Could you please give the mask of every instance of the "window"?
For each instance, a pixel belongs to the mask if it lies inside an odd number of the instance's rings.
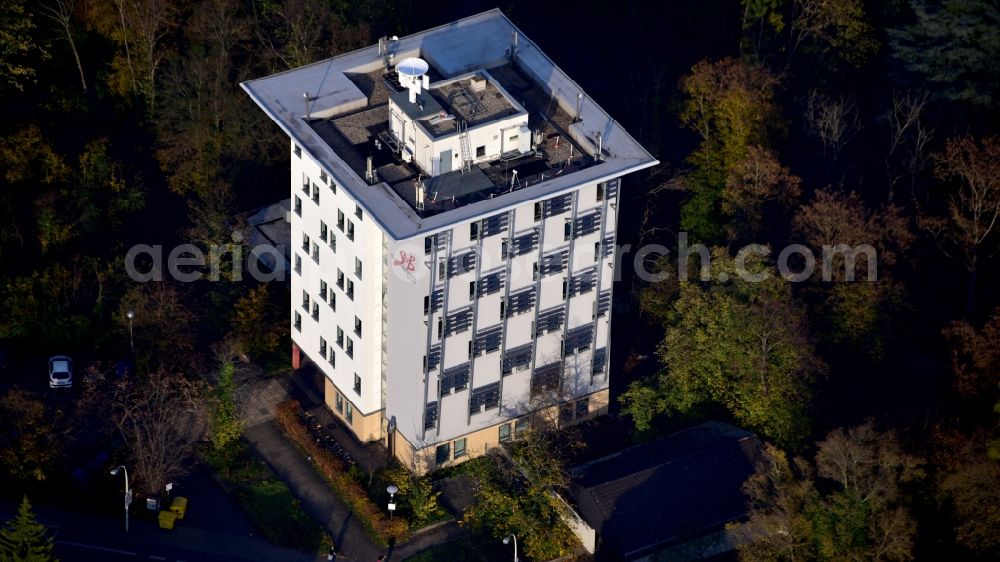
[[[355,276],[362,280],[363,267],[362,262],[359,258],[355,258]]]
[[[297,310],[294,314],[294,321],[293,325],[294,327],[297,331],[301,331],[301,316],[300,314]]]
[[[356,315],[354,320],[355,324],[354,331],[357,336],[360,337],[362,336],[362,322]]]
[[[431,253],[433,242],[432,236],[426,236],[424,240],[424,251],[425,255],[429,255]]]
[[[297,215],[301,217],[302,215],[302,202],[300,197],[296,195],[294,199],[295,199],[294,210]]]
[[[337,193],[337,187],[336,183],[331,181],[329,184],[329,186],[332,192],[335,194]]]
[[[532,271],[532,278],[533,282],[538,280],[539,272],[539,266],[538,262],[534,262],[533,264]]]
[[[467,348],[467,355],[470,360],[473,356],[473,342],[471,339],[468,343]]]
[[[336,333],[336,342],[339,347],[344,348],[344,332],[342,328],[338,326]]]
[[[363,211],[360,205],[356,204],[355,214],[358,219],[363,219]]]
[[[319,247],[317,243],[313,242],[312,245],[312,258],[318,265],[319,263]]]
[[[359,396],[361,395],[361,380],[360,376],[356,373],[355,372],[354,379],[354,389],[355,393]]]
[[[353,419],[353,408],[352,404],[348,401],[345,406],[346,406],[345,418],[347,422],[352,423]]]
[[[329,242],[331,250],[335,253],[336,253],[337,249],[337,242],[336,235],[331,232],[329,235]]]
[[[328,228],[325,222],[320,221],[320,238],[323,242],[327,242],[328,236]]]
[[[596,189],[596,201],[603,201],[605,193],[604,194],[605,185],[603,182],[597,184]]]
[[[354,358],[354,344],[352,338],[346,337],[346,352],[349,358]]]
[[[318,303],[314,302],[312,304],[312,318],[316,321],[320,320],[319,319],[319,307]]]
[[[336,394],[336,408],[339,413],[343,413],[344,402],[343,397],[338,391]]]
[[[503,443],[505,442],[509,442],[511,438],[511,424],[507,423],[499,426],[499,442]]]
[[[347,221],[347,235],[348,239],[353,241],[355,238],[354,231],[355,233],[353,222],[349,221]]]
[[[518,142],[519,135],[513,135],[511,137],[510,135],[508,142],[512,144]]]
[[[476,157],[479,158],[485,157],[486,153],[485,152],[485,146],[478,146],[476,149]]]
[[[594,245],[594,260],[595,262],[599,260],[600,258],[600,242],[595,242]]]
[[[326,172],[322,170],[321,169],[320,176],[319,175],[321,183],[327,184],[328,182],[328,177]]]
[[[441,339],[442,335],[443,327],[443,323],[442,318],[438,318],[437,333],[438,340],[439,339]]]
[[[520,438],[528,428],[528,422],[527,418],[523,418],[516,421],[514,427],[514,438]]]
[[[312,198],[314,202],[314,203],[318,205],[320,201],[320,193],[318,187],[314,184],[312,187]]]
[[[296,144],[294,147],[293,151],[294,153],[297,157],[301,157],[302,152],[300,147]]]
[[[345,276],[342,270],[341,271],[338,267],[337,272],[336,283],[339,288],[343,289],[345,285]]]
[[[567,221],[564,225],[564,241],[569,241],[572,236],[572,223]]]
[[[327,344],[326,340],[322,337],[320,337],[319,342],[319,353],[321,357],[325,359],[327,356]]]
[[[509,254],[509,244],[507,240],[502,240],[501,245],[501,259],[507,259]]]
[[[439,281],[443,281],[446,276],[446,268],[445,261],[441,260],[443,261],[439,261],[438,270],[438,277]]]
[[[338,209],[337,214],[337,227],[342,231],[344,231],[345,220],[345,216],[342,210]]]
[[[306,290],[302,290],[302,307],[307,311],[309,310],[310,302],[310,296]]]
[[[444,443],[437,446],[435,456],[436,464],[441,465],[447,462],[450,458],[450,443]]]
[[[297,255],[295,257],[295,261],[294,268],[295,272],[301,274],[302,264],[301,256]]]
[[[428,296],[424,296],[423,299],[423,314],[426,314],[425,315],[429,313],[430,303],[430,297]]]
[[[310,251],[310,238],[307,234],[303,233],[302,238],[302,247],[303,251],[308,252]]]
[[[329,362],[331,366],[335,368],[336,366],[336,356],[335,351],[331,348],[329,351]]]
[[[308,174],[303,173],[303,182],[302,189],[303,191],[307,196],[308,197],[310,193],[310,181],[307,175]]]
[[[475,281],[470,281],[469,284],[469,299],[472,300],[475,298],[476,292],[476,285]]]
[[[319,286],[320,286],[319,293],[319,298],[325,301],[327,300],[328,286],[326,282],[320,279]]]
[[[572,403],[565,403],[560,406],[558,415],[559,423],[564,424],[570,423],[573,419],[573,415],[574,407]]]
[[[349,299],[353,300],[354,296],[354,282],[351,280],[347,280],[347,283],[346,294]]]
[[[584,398],[577,401],[576,404],[576,418],[579,419],[587,417],[589,413],[589,398]]]
[[[539,222],[542,217],[542,206],[541,202],[534,202],[534,221]]]
[[[500,301],[500,318],[504,318],[505,316],[505,311],[506,309],[505,304],[505,300],[507,299],[504,299]]]
[[[336,311],[336,293],[331,290],[329,291],[328,292],[328,302],[333,311]]]
[[[567,298],[568,290],[568,285],[567,280],[565,277],[562,282],[562,298],[565,299]]]
[[[466,438],[462,438],[454,441],[454,458],[459,458],[466,455]]]
[[[470,240],[479,240],[479,221],[470,223]]]

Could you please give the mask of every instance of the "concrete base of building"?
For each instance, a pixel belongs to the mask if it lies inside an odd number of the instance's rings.
[[[358,411],[345,393],[324,377],[324,399],[326,407],[362,442],[382,441],[401,464],[417,474],[423,474],[460,463],[482,455],[499,446],[503,442],[517,439],[521,427],[527,427],[533,423],[549,423],[566,426],[582,422],[608,413],[610,390],[604,389],[560,404],[548,406],[460,436],[450,440],[421,446],[412,443],[396,430],[386,435],[387,424],[382,409],[365,415]],[[439,459],[438,447],[447,445],[448,452],[447,459]]]
[[[504,442],[517,439],[519,422],[525,427],[533,423],[554,423],[560,426],[573,425],[608,413],[610,393],[607,388],[594,393],[576,398],[558,405],[554,405],[448,440],[421,447],[416,446],[397,432],[393,433],[391,447],[395,457],[405,466],[417,474],[423,474],[464,462],[469,459],[484,455]],[[448,458],[439,463],[438,448],[447,444]],[[456,456],[456,445],[463,441],[460,455]]]

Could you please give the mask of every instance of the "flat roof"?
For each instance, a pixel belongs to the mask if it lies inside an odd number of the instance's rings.
[[[566,75],[497,8],[393,41],[391,47],[394,62],[416,55],[428,61],[433,73],[447,79],[507,65],[516,67],[517,76],[510,80],[524,82],[538,90],[551,107],[559,107],[565,116],[576,113],[578,93],[580,114],[562,129],[587,156],[597,153],[598,135],[603,150],[600,166],[576,166],[573,174],[538,174],[536,183],[521,183],[522,187],[431,213],[420,213],[385,181],[370,186],[358,171],[357,155],[345,153],[351,142],[333,137],[342,135],[328,119],[370,109],[375,95],[381,96],[377,103],[389,97],[376,81],[385,66],[376,45],[241,84],[245,91],[296,143],[325,169],[389,235],[398,240],[440,231],[460,223],[505,211],[531,201],[553,196],[585,183],[604,181],[652,166],[659,163]],[[518,48],[512,60],[509,53],[514,32],[518,34]],[[517,101],[522,101],[500,75],[497,79]],[[388,173],[402,174],[386,162]],[[323,120],[330,126],[318,126]]]

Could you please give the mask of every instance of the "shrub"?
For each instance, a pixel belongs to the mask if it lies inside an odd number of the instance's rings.
[[[276,420],[289,437],[302,449],[311,456],[317,469],[328,481],[334,491],[359,519],[372,538],[384,546],[391,540],[399,540],[408,533],[408,523],[400,518],[390,519],[371,501],[362,485],[352,478],[345,463],[317,444],[299,419],[300,405],[296,400],[289,400],[278,405],[276,412]]]

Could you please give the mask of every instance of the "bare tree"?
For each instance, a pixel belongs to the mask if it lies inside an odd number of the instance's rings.
[[[50,0],[50,3],[40,5],[40,7],[43,13],[59,25],[63,30],[66,38],[69,44],[79,72],[83,91],[87,92],[88,88],[80,57],[73,37],[72,28],[72,23],[75,5],[75,0]]]
[[[164,489],[165,484],[186,474],[189,468],[188,461],[195,452],[195,445],[204,438],[207,425],[202,388],[182,376],[174,375],[154,374],[141,381],[129,379],[117,388],[113,399],[115,424],[127,447],[136,482],[148,493],[154,494]]]
[[[804,116],[807,132],[818,139],[821,143],[823,156],[830,154],[834,161],[838,160],[842,149],[861,128],[862,124],[856,103],[850,98],[841,96],[835,98],[824,95],[817,89],[812,89],[808,94]]]
[[[930,97],[927,91],[894,91],[891,106],[885,113],[883,117],[888,124],[889,148],[885,158],[885,163],[888,182],[888,201],[892,203],[898,182],[907,177],[911,178],[911,183],[928,161],[928,145],[933,136],[933,129],[927,127],[922,118]]]
[[[177,24],[177,10],[174,3],[161,0],[114,0],[121,24],[122,37],[132,81],[133,90],[137,90],[146,98],[151,113],[155,112],[156,92],[156,78],[159,67],[167,53],[164,43],[169,33]],[[128,39],[133,36],[137,61],[133,61],[133,55]]]
[[[991,136],[978,140],[969,135],[948,140],[944,151],[935,156],[936,163],[935,172],[939,179],[951,182],[951,191],[946,200],[946,216],[937,217],[927,216],[921,217],[921,222],[934,236],[943,252],[949,256],[961,259],[969,273],[966,304],[967,316],[972,311],[979,260],[989,255],[988,248],[1000,220],[1000,136]]]

